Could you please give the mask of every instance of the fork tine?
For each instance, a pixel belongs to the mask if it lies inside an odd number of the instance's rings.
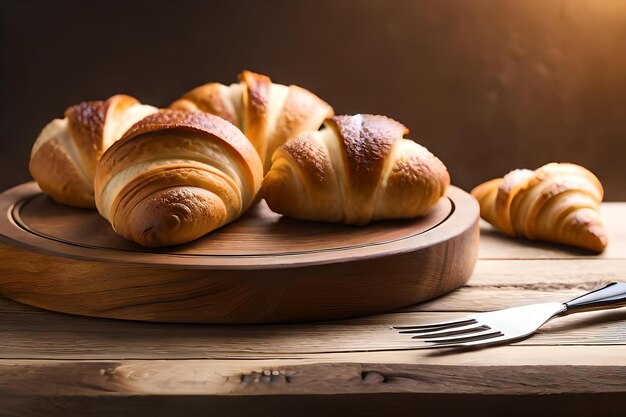
[[[421,335],[433,333],[436,334],[439,332],[447,332],[458,331],[462,332],[467,329],[472,328],[477,326],[478,324],[476,320],[468,320],[460,323],[458,322],[454,324],[450,325],[443,325],[435,327],[431,327],[415,329],[399,330],[399,333],[404,334],[419,334]]]
[[[434,346],[449,347],[473,347],[483,345],[487,345],[496,344],[500,342],[512,339],[508,337],[504,334],[500,334],[502,335],[492,338],[474,341],[448,345],[436,345]]]
[[[391,328],[401,330],[407,329],[412,329],[417,330],[422,329],[425,331],[431,330],[436,328],[451,327],[459,326],[474,323],[477,321],[467,316],[466,318],[455,320],[431,323],[415,325],[404,325],[394,326]]]
[[[413,339],[430,339],[439,337],[468,334],[472,334],[472,333],[490,329],[488,326],[481,324],[473,323],[468,325],[459,327],[447,328],[440,330],[438,329],[434,331],[422,332],[411,337]],[[416,333],[417,331],[412,330],[410,331],[402,331],[399,333]]]
[[[425,344],[427,345],[417,347],[416,349],[424,349],[447,348],[466,348],[479,347],[483,345],[487,346],[497,344],[501,342],[511,339],[502,334],[496,337],[486,339],[482,339],[473,341],[460,343],[438,344]]]
[[[479,332],[473,333],[466,335],[456,335],[448,337],[444,337],[433,339],[428,339],[423,342],[436,344],[437,346],[444,345],[462,343],[470,342],[475,341],[482,341],[503,335],[500,331],[487,328],[488,329]]]
[[[508,340],[510,339],[500,332],[494,332],[494,336],[482,337],[477,340],[474,340],[462,342],[438,343],[424,343],[414,347],[412,348],[416,350],[429,349],[450,348],[454,348],[477,347],[483,345],[487,346],[488,345],[496,344],[502,341]]]

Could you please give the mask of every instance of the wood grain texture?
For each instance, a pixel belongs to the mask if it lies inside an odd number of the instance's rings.
[[[110,226],[94,211],[76,209],[60,205],[43,196],[35,183],[27,183],[1,193],[0,204],[4,221],[0,222],[0,236],[11,243],[69,258],[96,261],[123,263],[152,267],[159,266],[210,269],[255,269],[288,266],[301,267],[350,259],[361,259],[394,254],[439,243],[458,234],[460,225],[473,216],[476,207],[473,199],[459,189],[451,188],[449,193],[460,201],[455,205],[450,197],[442,198],[430,214],[417,219],[375,222],[365,228],[289,219],[271,212],[262,201],[242,219],[188,244],[159,249],[147,249],[125,240],[113,232]],[[437,227],[437,233],[427,233]]]
[[[285,217],[271,211],[263,200],[250,209],[241,219],[188,244],[161,249],[157,248],[146,248],[125,239],[113,232],[109,223],[92,210],[82,210],[58,204],[42,194],[37,194],[12,210],[12,215],[19,226],[32,234],[84,248],[147,253],[149,257],[154,253],[171,256],[196,257],[241,256],[254,257],[294,255],[300,253],[334,251],[404,240],[438,226],[454,211],[450,199],[441,199],[428,216],[410,220],[382,221],[363,227],[298,220]],[[210,267],[210,260],[203,263]],[[154,263],[147,259],[145,263]]]
[[[372,228],[358,228],[282,219],[260,203],[247,218],[219,230],[214,240],[211,234],[194,243],[156,252],[140,250],[118,237],[96,213],[63,207],[43,198],[34,184],[28,183],[0,195],[0,210],[4,213],[0,225],[0,258],[7,260],[0,264],[0,292],[11,299],[51,310],[91,316],[167,322],[238,323],[287,322],[341,318],[386,311],[435,297],[456,289],[468,280],[474,267],[478,249],[478,206],[465,191],[452,187],[430,215],[416,220],[374,223]]]
[[[308,357],[320,353],[369,352],[415,348],[417,344],[405,335],[401,335],[389,328],[395,324],[417,324],[463,317],[467,312],[405,312],[314,324],[228,326],[224,325],[193,325],[129,322],[121,322],[108,319],[94,320],[89,318],[50,313],[7,301],[8,306],[0,309],[0,331],[3,335],[3,343],[0,347],[0,358],[77,359],[165,359],[172,358],[243,359]],[[580,345],[622,345],[626,339],[626,328],[622,325],[626,319],[626,310],[609,311],[568,316],[548,323],[532,338],[516,342],[515,346]],[[26,319],[29,324],[27,328],[20,327],[20,322]]]
[[[206,415],[207,409],[226,415],[321,415],[389,415],[390,410],[404,415],[426,405],[420,415],[500,415],[509,408],[507,415],[545,415],[582,415],[619,416],[624,409],[622,399],[626,392],[626,368],[620,365],[624,360],[624,349],[564,347],[559,352],[579,365],[573,366],[554,360],[547,347],[527,347],[514,349],[494,348],[505,352],[515,350],[515,356],[500,352],[481,351],[465,353],[473,358],[433,357],[431,363],[421,363],[403,353],[391,352],[380,354],[347,354],[307,359],[239,361],[191,360],[146,361],[24,361],[0,360],[0,410],[10,416],[57,415],[78,412],[82,415],[110,415],[115,412],[136,415],[174,415],[178,406],[185,410],[185,415]],[[618,365],[606,365],[592,360],[603,354],[615,354]],[[497,357],[511,361],[497,363]]]
[[[0,415],[170,415],[184,408],[186,415],[205,415],[207,409],[226,415],[382,415],[395,414],[452,415],[574,415],[622,416],[626,410],[626,351],[625,314],[624,309],[575,315],[553,320],[534,336],[511,345],[454,353],[411,350],[414,345],[390,330],[390,325],[426,322],[460,316],[469,311],[480,311],[533,302],[565,301],[614,279],[624,280],[625,262],[621,256],[593,257],[556,251],[548,256],[528,242],[489,236],[482,238],[480,251],[487,259],[479,259],[472,278],[462,288],[441,297],[390,313],[340,321],[281,325],[202,325],[147,323],[83,317],[49,312],[0,297]],[[626,211],[626,204],[612,204],[605,219],[608,230],[617,230]],[[530,258],[509,256],[515,246]],[[501,242],[486,250],[484,244],[493,238]],[[624,245],[620,237],[610,243]]]
[[[395,313],[339,322],[304,325],[272,326],[181,326],[96,320],[97,327],[92,319],[50,313],[0,298],[0,325],[6,340],[2,358],[79,358],[83,359],[128,358],[229,358],[292,357],[296,355],[314,355],[324,352],[372,351],[386,349],[407,349],[413,347],[407,340],[389,336],[388,326],[395,323],[424,322],[459,316],[468,311],[483,311],[528,303],[568,300],[584,292],[601,286],[613,279],[624,279],[626,260],[587,256],[580,259],[503,259],[498,259],[497,247],[510,250],[502,245],[494,245],[490,259],[479,261],[469,282],[459,290],[427,302],[410,306]],[[522,341],[518,345],[615,345],[624,344],[623,311],[570,316],[550,323],[535,337]],[[612,204],[614,214],[606,218],[608,228],[613,231],[620,222],[620,210],[626,210],[626,204]],[[510,244],[525,248],[524,241],[512,239]],[[18,324],[28,316],[29,327],[25,329]],[[57,336],[52,344],[47,335],[53,331]],[[129,343],[135,348],[128,351]],[[619,239],[612,244],[621,245]]]
[[[342,394],[395,392],[399,391],[444,394],[453,390],[458,394],[515,394],[602,393],[626,393],[626,367],[602,365],[559,366],[534,364],[515,366],[515,374],[508,365],[436,364],[333,362],[303,360],[265,360],[254,363],[247,361],[174,360],[170,361],[84,361],[78,362],[56,361],[0,361],[0,375],[4,376],[0,389],[10,395],[26,395],[36,390],[42,395],[60,395],[107,396],[119,391],[127,395],[198,395],[208,392],[218,395],[238,396],[251,394],[262,395]],[[71,384],[67,378],[70,373],[83,375],[83,384]],[[556,368],[560,368],[560,374],[544,377]],[[42,387],[41,380],[50,381]]]

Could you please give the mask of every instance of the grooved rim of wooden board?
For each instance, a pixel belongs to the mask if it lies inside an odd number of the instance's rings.
[[[36,185],[30,182],[0,194],[0,259],[0,293],[20,302],[55,311],[91,316],[151,321],[199,323],[267,323],[344,318],[386,311],[442,295],[462,286],[471,276],[478,254],[479,222],[478,204],[470,195],[452,186],[430,214],[420,219],[375,223],[345,232],[347,226],[289,220],[279,222],[280,217],[261,204],[250,214],[222,229],[188,245],[165,249],[168,253],[139,250],[116,250],[116,244],[126,247],[130,244],[116,236],[105,221],[94,211],[77,212],[37,196],[41,195]],[[74,245],[33,233],[20,226],[20,222],[37,222],[37,215],[52,218],[38,225],[61,235],[102,242],[101,247]],[[228,255],[228,246],[241,253],[249,247],[267,251],[257,256]],[[221,240],[215,256],[198,256]],[[29,208],[28,200],[34,203],[32,216],[23,216]],[[293,253],[293,249],[308,249],[301,253]],[[308,250],[317,246],[325,250]]]
[[[196,248],[211,240],[213,235],[230,231],[236,222],[187,245],[159,250],[147,250],[117,237],[111,229],[109,234],[118,238],[112,245],[96,245],[68,240],[40,232],[30,225],[22,216],[23,209],[42,195],[36,183],[30,182],[15,187],[0,194],[0,238],[10,244],[33,250],[44,251],[54,255],[73,259],[166,267],[179,267],[207,269],[250,269],[302,267],[339,262],[362,260],[411,252],[447,241],[464,232],[477,221],[479,214],[478,206],[470,195],[455,187],[449,187],[447,194],[427,216],[417,220],[371,223],[382,232],[379,240],[338,245],[310,250],[286,251],[275,253],[247,253],[243,254],[217,253],[197,253]],[[298,227],[309,226],[358,230],[372,230],[370,226],[359,228],[348,226],[295,221]],[[263,215],[270,213],[275,216],[263,202],[255,209]],[[63,210],[78,210],[56,204]],[[89,214],[99,218],[96,212],[89,210]],[[340,235],[328,235],[334,239]],[[403,229],[399,234],[398,229]]]

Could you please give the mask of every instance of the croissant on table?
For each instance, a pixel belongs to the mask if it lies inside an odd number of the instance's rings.
[[[239,129],[228,122],[213,115],[172,110],[163,110],[145,118],[135,125],[104,154],[97,167],[95,182],[96,205],[100,214],[110,222],[117,233],[144,246],[153,247],[174,245],[191,241],[238,218],[253,202],[262,182],[262,165],[255,149]]]
[[[124,134],[132,125],[146,116],[157,111],[157,108],[139,103],[135,98],[124,95],[115,95],[104,101],[84,102],[68,108],[63,119],[54,119],[42,131],[33,146],[29,166],[30,173],[43,191],[52,197],[55,201],[71,206],[87,208],[95,208],[93,183],[97,163],[104,151]]]
[[[480,203],[481,216],[495,227],[511,236],[566,244],[602,253],[607,244],[606,232],[600,218],[599,211],[603,196],[603,187],[595,175],[583,167],[568,163],[550,163],[534,171],[526,169],[517,169],[500,178],[485,182],[472,190],[472,194]]]
[[[400,123],[384,116],[370,115],[336,116],[326,121],[324,129],[303,134],[279,148],[273,155],[271,169],[264,179],[262,193],[271,209],[281,214],[301,219],[361,225],[377,219],[410,218],[426,214],[444,194],[450,182],[449,174],[443,163],[425,148],[411,140],[402,138],[409,130]]]
[[[187,93],[170,105],[171,109],[205,112],[219,116],[238,126],[253,144],[263,163],[265,175],[269,169],[273,152],[286,141],[304,132],[319,129],[323,121],[334,114],[332,107],[309,91],[294,85],[286,86],[273,83],[269,77],[248,71],[244,71],[239,75],[240,82],[229,86],[218,83],[209,83],[196,88]]]

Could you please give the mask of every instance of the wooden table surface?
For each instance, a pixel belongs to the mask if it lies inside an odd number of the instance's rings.
[[[460,414],[497,415],[626,415],[626,309],[578,314],[554,320],[533,337],[510,345],[460,353],[412,350],[413,342],[390,329],[391,325],[455,318],[472,311],[481,311],[534,302],[564,301],[616,279],[626,281],[626,203],[605,203],[602,211],[609,233],[610,245],[602,256],[592,256],[559,246],[508,239],[482,224],[480,255],[473,277],[466,286],[446,296],[399,311],[357,319],[310,324],[241,326],[158,324],[81,317],[43,311],[0,297],[0,416],[59,415],[210,415],[218,412],[228,415],[456,415]]]

